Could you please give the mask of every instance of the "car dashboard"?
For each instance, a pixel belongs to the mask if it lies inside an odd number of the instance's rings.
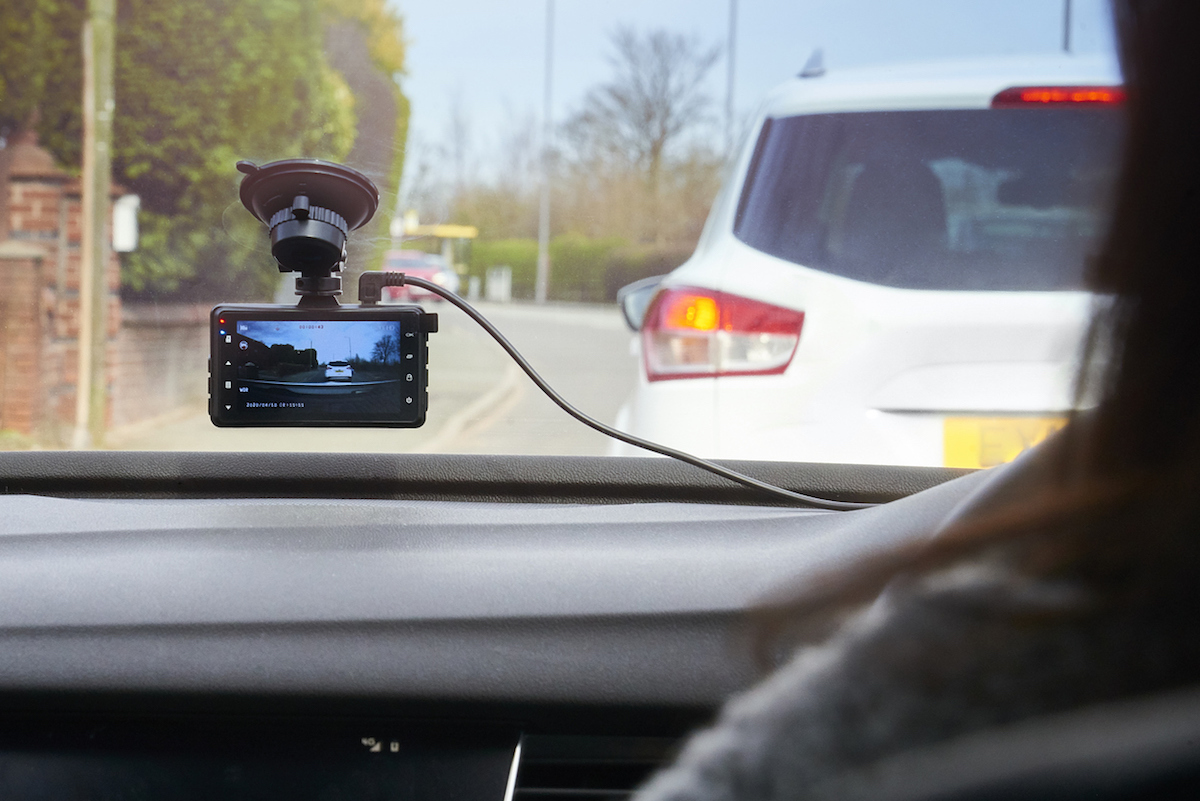
[[[723,700],[764,674],[753,655],[754,609],[765,597],[884,548],[929,537],[978,493],[986,474],[952,470],[729,462],[731,466],[793,490],[845,500],[891,502],[852,513],[781,507],[705,473],[662,459],[361,455],[31,453],[0,455],[4,489],[0,550],[0,788],[10,798],[45,780],[64,790],[142,787],[150,797],[606,798],[623,796],[670,755],[686,732],[708,720]]]

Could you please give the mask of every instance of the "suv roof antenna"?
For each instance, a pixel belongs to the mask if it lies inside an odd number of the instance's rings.
[[[823,49],[819,47],[815,48],[797,77],[802,78],[814,78],[822,76],[827,72],[823,62]]]

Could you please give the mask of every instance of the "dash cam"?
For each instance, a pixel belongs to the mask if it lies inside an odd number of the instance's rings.
[[[427,338],[434,317],[413,306],[314,310],[248,305],[222,305],[212,310],[212,421],[219,426],[350,426],[419,427],[424,423],[427,406]]]
[[[259,166],[240,161],[237,168],[244,173],[239,196],[248,210],[268,226],[272,252],[280,272],[296,272],[297,305],[229,304],[214,307],[210,322],[210,418],[216,426],[269,427],[280,426],[413,428],[424,424],[427,408],[428,335],[437,331],[437,317],[416,305],[378,306],[375,294],[356,307],[338,303],[348,234],[371,219],[378,206],[378,191],[369,178],[348,167],[312,159],[293,159]]]

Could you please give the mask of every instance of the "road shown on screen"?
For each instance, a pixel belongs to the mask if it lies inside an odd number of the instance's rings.
[[[276,451],[479,453],[598,455],[608,452],[609,439],[580,425],[546,398],[482,329],[449,304],[432,302],[425,307],[440,314],[440,332],[430,337],[430,402],[426,425],[419,429],[297,429],[215,428],[204,410],[198,408],[180,418],[129,433],[108,444],[112,447],[135,450]],[[636,382],[637,361],[630,351],[631,336],[615,306],[512,303],[479,306],[557,390],[586,413],[611,424]]]

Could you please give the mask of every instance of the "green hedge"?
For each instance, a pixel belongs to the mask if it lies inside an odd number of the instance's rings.
[[[591,239],[578,236],[560,236],[550,241],[551,275],[548,295],[551,300],[582,302],[613,302],[619,288],[640,278],[669,272],[688,258],[692,251],[690,246],[664,246],[630,245],[620,238]],[[534,297],[538,247],[535,239],[509,239],[492,241],[477,241],[472,244],[468,267],[469,275],[485,278],[488,267],[506,265],[512,269],[514,299],[530,299]]]
[[[513,281],[513,296],[519,298],[532,298],[534,294],[538,246],[535,239],[510,239],[508,240],[484,241],[477,240],[471,243],[467,274],[485,279],[487,269],[493,266],[506,265],[512,269]]]

